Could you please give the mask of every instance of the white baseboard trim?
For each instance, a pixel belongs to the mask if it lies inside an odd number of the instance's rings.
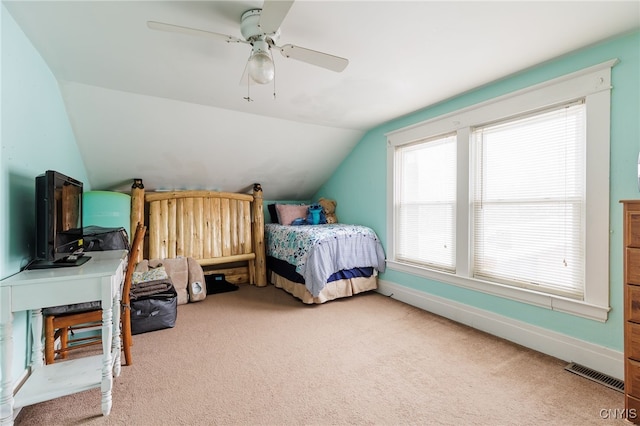
[[[526,347],[568,362],[574,362],[623,381],[624,375],[624,357],[622,352],[611,349],[578,339],[540,327],[454,301],[416,290],[388,281],[379,279],[377,291],[381,294],[424,310],[513,342]]]

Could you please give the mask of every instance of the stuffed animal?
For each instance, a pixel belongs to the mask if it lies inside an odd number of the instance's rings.
[[[323,198],[318,199],[318,204],[322,205],[324,215],[325,215],[327,224],[338,223],[338,220],[335,211],[337,205],[337,201],[328,199]]]
[[[326,218],[324,214],[323,208],[320,204],[316,203],[309,205],[308,212],[306,220],[306,224],[316,225],[319,224],[327,224]]]

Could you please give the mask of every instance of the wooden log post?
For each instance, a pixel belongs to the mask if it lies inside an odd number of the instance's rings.
[[[259,287],[266,286],[267,284],[266,267],[266,256],[264,236],[264,222],[263,199],[263,194],[261,185],[259,183],[255,183],[253,189],[253,194],[254,198],[253,205],[253,227],[254,249],[256,257],[254,262],[255,266],[255,280],[254,284]]]
[[[136,178],[132,184],[131,195],[130,229],[131,234],[135,233],[138,223],[144,224],[144,214],[145,192],[142,179]],[[137,262],[142,261],[144,250],[139,250],[137,258],[138,256]]]

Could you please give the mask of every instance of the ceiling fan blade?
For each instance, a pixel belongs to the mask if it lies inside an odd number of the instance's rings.
[[[213,32],[202,30],[154,21],[148,21],[147,26],[151,29],[185,34],[212,38],[231,43],[231,42],[248,44],[246,41],[233,36]]]
[[[281,52],[283,56],[301,61],[324,68],[337,72],[341,72],[345,69],[349,62],[347,59],[332,55],[288,44],[281,47],[277,47]]]
[[[265,0],[260,15],[259,27],[263,33],[268,34],[275,33],[280,27],[289,10],[294,2],[294,0],[287,1],[273,0]]]

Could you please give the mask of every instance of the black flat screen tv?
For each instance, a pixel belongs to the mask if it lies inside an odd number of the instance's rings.
[[[36,220],[35,233],[35,259],[28,265],[26,269],[35,269],[78,266],[90,259],[82,253],[83,247],[82,203],[83,189],[83,183],[56,171],[49,170],[35,178],[35,188]]]

